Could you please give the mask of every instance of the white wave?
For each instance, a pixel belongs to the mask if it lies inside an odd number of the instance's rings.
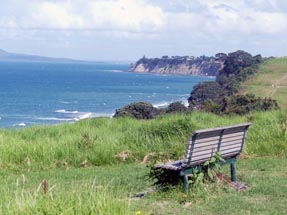
[[[67,118],[63,118],[49,117],[40,117],[35,119],[37,119],[37,120],[52,121],[72,121],[75,119]]]
[[[106,69],[108,70],[102,70],[100,71],[109,72],[116,72],[114,73],[125,72],[122,70],[114,70],[110,69],[112,70]]]
[[[124,72],[121,70],[107,70],[107,71],[119,73],[120,72]]]
[[[112,116],[116,113],[93,113],[91,117],[107,117],[112,118]]]
[[[75,121],[78,121],[84,119],[92,118],[103,117],[107,117],[112,118],[114,114],[115,113],[96,113],[86,112],[88,113],[84,113],[78,117],[74,118]]]
[[[27,125],[23,122],[21,123],[12,125],[15,127],[16,126],[25,127]]]
[[[156,108],[162,108],[166,107],[171,103],[167,102],[163,102],[154,104],[152,105]]]
[[[74,118],[75,121],[78,121],[84,119],[91,118],[92,117],[92,113],[88,112],[89,113],[85,113],[81,115],[78,117]]]
[[[187,98],[186,100],[183,100],[182,102],[186,108],[187,106],[188,108],[189,104]]]
[[[79,115],[79,119],[83,119],[90,118],[92,115],[92,113],[88,112],[90,113],[86,113],[80,116]]]
[[[75,104],[79,102],[77,101],[59,101],[60,103],[65,104]]]
[[[61,110],[57,110],[53,112],[58,113],[71,114],[76,114],[80,112],[76,110],[74,111],[70,111],[63,109],[59,109]]]
[[[187,98],[181,98],[181,99],[173,101],[167,102],[161,102],[153,104],[154,107],[157,108],[164,108],[169,107],[167,106],[174,102],[178,102],[176,101],[183,102],[181,103],[185,105],[184,106],[188,107],[189,105]]]

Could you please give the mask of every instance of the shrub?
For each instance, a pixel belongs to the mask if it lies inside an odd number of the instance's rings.
[[[152,104],[143,102],[135,102],[137,103],[132,103],[125,106],[121,108],[116,110],[116,112],[114,116],[115,118],[120,117],[130,117],[138,119],[151,119],[155,117],[158,113],[158,109],[154,107],[153,106]]]
[[[169,105],[166,110],[166,113],[170,113],[183,112],[187,111],[188,108],[181,102],[179,100],[178,102],[174,102],[170,104]]]

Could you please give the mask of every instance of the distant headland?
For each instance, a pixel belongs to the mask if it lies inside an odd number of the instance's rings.
[[[40,56],[36,55],[24,54],[14,53],[8,52],[2,49],[0,49],[0,63],[1,61],[12,62],[52,62],[64,63],[81,62],[86,62],[88,61],[77,60],[65,58],[59,58]]]
[[[147,58],[144,56],[135,63],[132,63],[129,70],[131,72],[157,73],[162,74],[175,74],[188,75],[211,76],[216,76],[219,70],[223,69],[224,62],[221,58],[215,57],[199,56],[201,57],[185,56],[163,56],[160,58]]]

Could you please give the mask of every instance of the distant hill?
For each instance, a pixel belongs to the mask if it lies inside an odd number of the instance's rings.
[[[47,57],[35,55],[21,54],[15,53],[11,53],[4,50],[0,49],[0,61],[16,61],[35,62],[86,62],[84,61],[76,60],[65,58],[57,58]]]
[[[191,75],[212,76],[216,76],[218,72],[223,66],[223,62],[219,60],[215,57],[209,57],[203,56],[199,57],[187,56],[171,56],[173,57],[164,56],[160,58],[147,58],[144,56],[143,58],[139,59],[136,63],[132,64],[129,71],[134,72],[156,73],[163,74],[172,74]]]
[[[271,97],[272,99],[276,99],[278,103],[281,108],[287,108],[287,57],[283,58],[272,58],[267,60],[262,64],[260,65],[259,70],[253,78],[248,80],[244,84],[244,88],[243,93],[252,93],[258,96],[263,97]]]

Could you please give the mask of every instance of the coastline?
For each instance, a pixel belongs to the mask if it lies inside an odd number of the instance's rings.
[[[200,82],[213,79],[213,77],[199,76],[187,76],[172,74],[138,73],[128,72],[128,65],[100,64],[72,64],[32,63],[18,63],[16,64],[6,63],[2,69],[0,82],[1,94],[0,98],[5,105],[0,106],[0,128],[19,128],[28,127],[36,125],[49,125],[63,123],[72,123],[86,118],[103,117],[112,117],[116,110],[128,104],[141,101],[150,103],[157,107],[165,107],[169,104],[176,101],[186,101],[194,85]]]
[[[20,122],[7,127],[0,127],[0,129],[8,129],[6,130],[15,129],[19,129],[28,128],[34,126],[52,126],[62,124],[71,124],[84,120],[88,119],[103,118],[108,118],[112,119],[115,114],[116,109],[120,108],[122,107],[117,107],[114,112],[104,113],[80,112],[75,110],[68,110],[62,109],[54,111],[56,113],[62,114],[62,118],[52,117],[39,117],[35,119],[41,120],[44,122],[51,122],[49,123],[40,123],[29,121],[22,121]],[[183,99],[181,100],[164,101],[152,103],[153,107],[157,108],[159,109],[168,107],[171,103],[179,101],[183,103],[187,108],[188,104],[188,103],[187,99]],[[70,116],[70,117],[65,116],[66,114]],[[145,102],[147,101],[143,101],[141,102]],[[75,115],[78,114],[77,116]],[[0,120],[2,119],[1,117]]]

